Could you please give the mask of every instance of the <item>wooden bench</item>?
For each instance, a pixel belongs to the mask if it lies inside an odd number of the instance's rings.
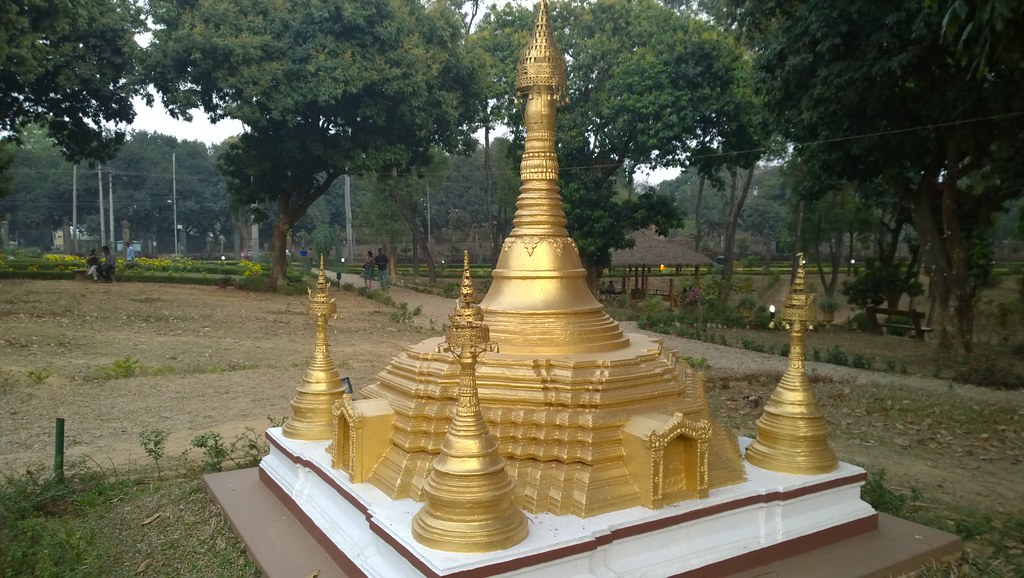
[[[882,334],[884,329],[892,329],[912,331],[917,339],[923,340],[926,333],[931,332],[934,328],[921,326],[926,314],[913,309],[909,310],[902,310],[869,306],[866,310],[866,329],[877,334]],[[880,323],[877,315],[885,315],[885,321]],[[901,318],[904,322],[897,322],[894,318]]]
[[[74,275],[74,280],[79,281],[84,281],[88,280],[88,269],[73,269],[71,270]]]

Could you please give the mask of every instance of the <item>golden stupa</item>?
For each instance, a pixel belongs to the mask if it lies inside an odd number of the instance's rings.
[[[467,253],[465,253],[461,295],[446,331],[446,340],[438,349],[456,356],[461,369],[456,404],[447,433],[442,442],[440,455],[433,460],[432,469],[423,486],[425,504],[412,519],[412,534],[417,541],[436,549],[463,552],[486,552],[506,549],[523,541],[528,535],[527,518],[513,503],[515,484],[506,470],[506,461],[499,453],[497,440],[489,433],[480,410],[475,375],[479,356],[485,352],[496,352],[496,344],[489,339],[489,330],[475,301]]]
[[[798,255],[798,270],[781,314],[781,325],[790,335],[790,351],[787,368],[756,423],[757,437],[747,448],[746,459],[752,464],[761,468],[791,474],[821,474],[834,471],[838,466],[838,459],[828,443],[829,429],[817,402],[813,389],[805,374],[804,336],[814,323],[813,295],[806,293],[803,253]]]
[[[591,293],[576,245],[569,236],[557,182],[558,166],[554,140],[557,103],[566,90],[564,61],[551,37],[546,0],[539,3],[534,34],[517,65],[517,90],[525,100],[526,141],[521,166],[522,183],[511,234],[504,241],[491,286],[479,307],[499,350],[477,359],[476,372],[480,409],[515,482],[515,503],[527,511],[590,516],[636,506],[655,508],[678,501],[706,496],[710,489],[743,482],[745,475],[736,436],[710,418],[702,374],[693,370],[655,338],[625,334]],[[347,395],[336,407],[335,443],[329,447],[335,466],[347,470],[355,482],[368,481],[392,498],[424,499],[424,484],[441,449],[458,397],[461,367],[451,355],[437,351],[443,338],[433,338],[405,348],[354,401]]]
[[[330,439],[334,433],[332,408],[335,402],[341,398],[344,388],[340,374],[330,354],[327,333],[328,319],[336,314],[337,304],[328,291],[330,284],[326,277],[323,259],[321,254],[319,272],[315,290],[308,290],[308,312],[316,320],[316,332],[314,354],[304,374],[302,384],[297,387],[296,394],[291,403],[291,413],[283,428],[283,434],[289,438],[308,441]]]

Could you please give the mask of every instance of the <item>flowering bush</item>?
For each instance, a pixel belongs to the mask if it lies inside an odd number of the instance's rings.
[[[199,262],[186,257],[175,257],[153,258],[139,257],[135,259],[135,268],[142,271],[163,272],[200,272],[205,270],[205,267]],[[124,260],[119,258],[118,265],[124,266]]]
[[[86,267],[86,261],[84,257],[71,255],[55,254],[46,254],[43,258],[48,270],[62,271],[76,269],[81,269]]]
[[[681,300],[684,305],[691,306],[695,306],[700,305],[703,299],[703,292],[701,286],[695,286],[686,290],[682,293]]]
[[[263,270],[261,265],[246,259],[239,261],[239,266],[244,269],[243,276],[246,277],[257,277],[263,275]]]

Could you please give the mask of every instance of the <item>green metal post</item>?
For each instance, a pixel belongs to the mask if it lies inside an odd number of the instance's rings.
[[[54,479],[59,482],[63,481],[64,477],[64,432],[65,422],[64,418],[56,418],[55,423],[54,463],[53,468]]]

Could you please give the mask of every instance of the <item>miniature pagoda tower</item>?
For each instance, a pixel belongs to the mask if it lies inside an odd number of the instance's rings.
[[[433,460],[432,471],[423,484],[425,504],[412,520],[413,535],[419,542],[436,549],[464,552],[484,552],[505,549],[521,542],[528,534],[526,516],[513,504],[514,482],[505,470],[506,461],[499,453],[497,440],[489,433],[480,410],[475,377],[478,355],[496,349],[475,299],[467,251],[464,255],[464,265],[460,299],[446,330],[446,341],[439,346],[439,351],[450,353],[457,358],[461,370],[459,380],[456,405],[438,456]]]
[[[530,513],[547,512],[585,517],[640,505],[657,508],[677,501],[705,496],[709,490],[746,480],[736,436],[711,419],[701,374],[682,361],[658,339],[636,334],[626,335],[590,291],[576,245],[568,234],[559,191],[555,136],[556,108],[566,89],[566,65],[551,35],[547,1],[538,3],[534,33],[517,66],[517,91],[525,101],[526,144],[521,166],[522,184],[510,236],[504,241],[488,294],[480,302],[482,316],[500,350],[478,358],[475,372],[481,412],[515,483],[515,503]],[[336,459],[367,475],[367,480],[391,498],[426,499],[425,484],[442,446],[459,393],[462,368],[457,360],[436,350],[443,338],[432,338],[406,348],[360,393],[363,398],[339,408],[338,439],[343,441]],[[377,436],[390,440],[379,455],[352,455]],[[381,433],[363,415],[389,427]]]
[[[336,314],[337,306],[334,298],[330,297],[328,290],[330,285],[326,277],[322,254],[315,291],[309,288],[307,312],[315,318],[316,328],[314,354],[304,373],[303,380],[291,402],[291,414],[283,428],[283,434],[289,438],[308,441],[331,439],[334,430],[332,409],[335,401],[339,400],[344,392],[341,376],[330,354],[327,333],[328,319]]]
[[[791,474],[821,474],[834,471],[838,466],[837,457],[828,443],[829,429],[817,402],[813,389],[805,374],[804,340],[806,332],[812,329],[815,313],[812,306],[813,296],[805,292],[805,274],[802,252],[798,257],[798,270],[781,315],[781,325],[790,335],[790,350],[787,368],[756,423],[757,437],[746,449],[746,460],[759,468]]]

